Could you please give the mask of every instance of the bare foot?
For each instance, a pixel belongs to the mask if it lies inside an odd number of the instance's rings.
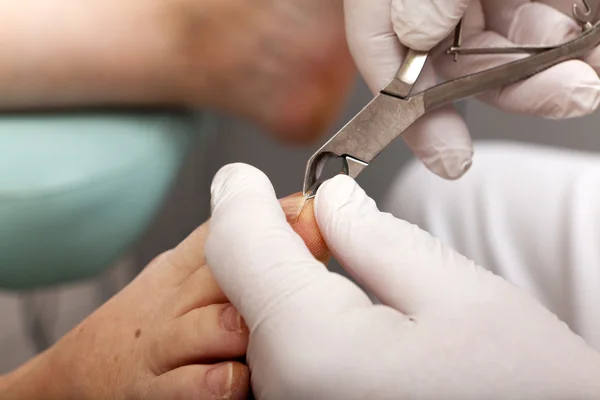
[[[209,226],[208,221],[195,231],[175,249],[158,257],[129,285],[47,351],[35,358],[18,370],[0,380],[0,399],[6,399],[92,400],[131,399],[246,399],[249,389],[249,373],[246,366],[233,360],[245,354],[248,338],[248,330],[240,316],[223,295],[205,262],[203,249]],[[288,219],[318,259],[327,260],[328,253],[317,227],[312,210],[312,203],[305,204],[303,195],[295,195],[280,201]]]
[[[355,68],[346,43],[343,9],[343,0],[239,0],[213,1],[181,0],[178,19],[185,22],[181,35],[181,51],[188,56],[187,71],[181,76],[195,76],[199,87],[211,87],[211,90],[195,90],[193,85],[187,85],[184,90],[193,102],[218,108],[261,124],[279,137],[288,141],[307,141],[324,132],[338,115],[352,86]]]

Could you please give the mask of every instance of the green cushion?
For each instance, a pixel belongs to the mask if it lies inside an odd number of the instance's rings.
[[[91,277],[103,271],[139,238],[152,220],[174,180],[194,137],[192,115],[174,113],[152,114],[96,114],[8,116],[0,119],[0,289],[31,289]]]

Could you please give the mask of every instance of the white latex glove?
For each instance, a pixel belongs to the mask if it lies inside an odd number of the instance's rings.
[[[580,29],[572,17],[572,6],[578,0],[345,0],[348,42],[359,69],[373,92],[379,92],[392,80],[402,62],[407,47],[419,50],[429,50],[449,35],[466,11],[463,33],[465,47],[497,47],[518,44],[559,44],[580,34]],[[600,104],[600,80],[596,73],[600,68],[600,50],[596,49],[584,60],[569,61],[558,65],[526,81],[481,96],[481,100],[506,111],[559,119],[582,116],[593,112]],[[417,123],[403,136],[409,147],[433,172],[448,179],[461,177],[471,165],[472,149],[468,128],[451,105],[431,113]],[[452,79],[499,65],[527,55],[461,56],[458,62],[444,52],[450,45],[447,43],[432,53],[432,58],[422,75],[418,90],[435,85],[437,75],[445,80]]]
[[[600,240],[600,159],[599,155],[532,145],[485,142],[476,144],[477,161],[470,173],[458,182],[449,183],[433,176],[416,162],[406,167],[390,188],[384,207],[395,215],[418,225],[473,260],[530,292],[596,349],[600,350]]]
[[[314,259],[302,240],[289,226],[267,177],[256,169],[243,165],[232,165],[221,169],[213,183],[213,215],[206,247],[207,260],[224,292],[245,318],[251,333],[248,357],[255,396],[260,399],[429,399],[597,399],[600,395],[600,356],[537,302],[502,279],[480,268],[416,227],[378,211],[375,204],[355,182],[346,176],[337,177],[321,186],[316,199],[316,217],[321,231],[332,253],[353,276],[376,294],[385,305],[374,305],[366,294],[347,279],[332,273]]]

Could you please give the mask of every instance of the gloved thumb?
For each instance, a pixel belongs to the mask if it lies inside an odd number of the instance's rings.
[[[413,49],[423,51],[429,51],[450,34],[454,29],[467,10],[471,0],[392,0],[392,21],[394,30],[402,44]]]
[[[313,255],[305,243],[288,222],[269,179],[258,169],[242,164],[232,164],[221,169],[214,178],[212,188],[212,204],[213,212],[205,248],[206,260],[222,290],[242,315],[251,331],[263,321],[291,302],[295,302],[305,307],[312,302],[319,303],[332,295],[332,287],[328,286],[333,276]],[[361,301],[368,299],[354,284],[349,291]],[[342,304],[347,304],[348,300],[344,292]]]
[[[378,210],[374,201],[348,176],[340,175],[324,183],[318,191],[315,202],[315,212],[320,231],[332,254],[354,279],[374,294],[383,303],[410,315],[422,314],[429,311],[437,312],[458,306],[464,302],[479,302],[505,294],[517,290],[507,282],[478,266],[417,227]]]

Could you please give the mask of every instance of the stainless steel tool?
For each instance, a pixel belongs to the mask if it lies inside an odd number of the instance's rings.
[[[478,95],[489,90],[506,86],[526,79],[562,62],[583,56],[600,44],[600,23],[592,24],[600,5],[600,0],[586,0],[582,9],[579,5],[574,6],[574,17],[582,25],[582,33],[578,38],[556,46],[528,46],[503,49],[464,49],[460,47],[460,23],[453,44],[454,51],[448,51],[452,55],[466,54],[533,53],[529,57],[508,63],[494,68],[446,82],[416,94],[412,94],[412,90],[424,67],[429,54],[411,50],[396,76],[389,85],[385,88],[345,126],[329,140],[309,159],[306,170],[303,191],[306,196],[313,196],[322,182],[332,176],[323,176],[324,168],[332,158],[342,159],[343,168],[340,172],[355,178],[391,143],[400,136],[416,121],[428,112],[445,105]]]

